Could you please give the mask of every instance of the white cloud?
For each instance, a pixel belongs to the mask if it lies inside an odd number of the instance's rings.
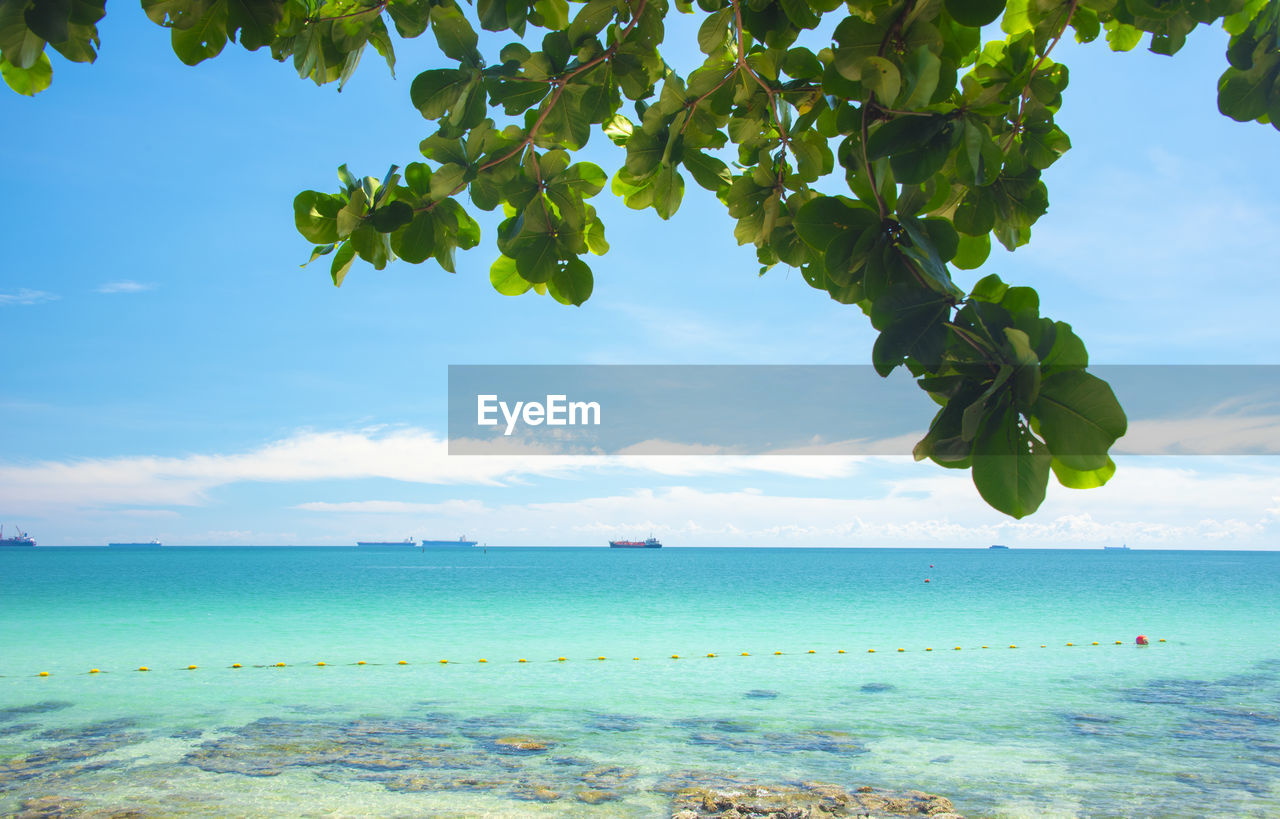
[[[105,283],[96,288],[96,293],[105,294],[138,293],[148,291],[153,289],[157,286],[152,283],[145,283],[129,280],[122,280]]]
[[[56,300],[61,297],[56,294],[44,291],[21,288],[13,293],[0,293],[0,306],[17,305],[32,305]]]
[[[190,455],[185,457],[130,456],[20,465],[0,465],[0,494],[15,505],[44,508],[118,506],[193,506],[205,503],[208,493],[217,487],[244,482],[296,482],[320,480],[384,478],[413,483],[441,485],[500,485],[523,482],[535,477],[567,476],[594,470],[626,470],[665,475],[719,475],[757,472],[806,477],[840,477],[852,474],[858,459],[850,457],[760,456],[635,456],[631,457],[538,455],[536,449],[511,450],[501,455],[448,456],[446,439],[422,429],[405,428],[390,430],[302,432],[243,453]]]
[[[429,515],[434,527],[472,531],[482,527],[486,541],[496,545],[599,545],[609,538],[655,534],[672,546],[847,546],[984,547],[997,542],[1017,547],[1096,547],[1125,543],[1136,548],[1270,548],[1280,533],[1280,467],[1254,459],[1237,472],[1221,473],[1222,460],[1193,458],[1211,469],[1164,465],[1152,459],[1126,459],[1109,487],[1080,493],[1053,485],[1046,502],[1034,517],[1016,522],[983,505],[967,474],[911,464],[900,459],[877,459],[862,466],[867,473],[855,483],[843,480],[819,485],[824,497],[771,493],[755,488],[665,486],[546,502],[482,504],[473,501],[427,504],[374,501],[302,504],[316,512],[364,512],[380,531],[410,531]]]

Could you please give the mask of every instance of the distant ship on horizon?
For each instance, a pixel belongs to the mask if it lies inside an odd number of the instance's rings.
[[[662,548],[662,545],[658,539],[651,536],[643,541],[613,540],[609,541],[609,548],[626,548],[631,549],[640,548],[651,549]]]
[[[157,538],[147,542],[110,542],[106,545],[110,548],[161,548],[162,544]]]
[[[416,541],[412,536],[400,541],[357,541],[357,547],[376,547],[387,548],[391,547],[404,548],[440,549],[447,548],[471,548],[477,545],[477,541],[467,539],[464,534],[455,540],[428,540]]]
[[[1129,551],[1131,549],[1126,545],[1122,545],[1120,546],[1102,546],[1103,550],[1125,551]]]
[[[996,544],[989,546],[989,550],[1008,550],[1009,546]]]
[[[3,526],[0,524],[0,548],[11,547],[20,547],[25,548],[37,546],[36,541],[32,538],[24,531],[15,526],[14,529],[17,529],[17,534],[6,538],[3,535]]]

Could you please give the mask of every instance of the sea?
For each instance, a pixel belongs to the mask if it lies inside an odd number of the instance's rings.
[[[445,551],[243,547],[138,549],[40,548],[0,550],[0,815],[165,816],[501,816],[668,817],[678,793],[693,786],[797,788],[815,782],[941,794],[965,817],[1280,817],[1280,552],[1131,550],[477,548]]]

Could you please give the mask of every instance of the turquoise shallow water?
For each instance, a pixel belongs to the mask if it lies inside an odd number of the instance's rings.
[[[501,549],[426,553],[340,549],[48,549],[0,551],[0,815],[40,796],[76,800],[86,811],[131,809],[161,815],[450,815],[669,816],[670,793],[687,783],[732,778],[778,784],[812,780],[942,793],[968,816],[1280,816],[1280,554],[1242,552],[664,549]],[[1132,645],[1139,632],[1153,638],[1148,648]]]

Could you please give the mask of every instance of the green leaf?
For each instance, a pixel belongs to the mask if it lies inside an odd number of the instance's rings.
[[[536,0],[534,4],[535,11],[542,17],[541,25],[545,28],[556,30],[566,29],[569,24],[569,6],[567,0]]]
[[[909,355],[927,367],[936,368],[941,358],[946,341],[946,328],[944,323],[949,313],[949,303],[938,293],[900,285],[892,288],[876,299],[872,307],[872,322],[881,332],[873,348],[873,363],[880,376],[885,377]]]
[[[336,288],[340,287],[355,258],[355,248],[349,240],[339,247],[331,263],[331,277]]]
[[[26,24],[35,35],[51,43],[61,43],[69,38],[69,21],[72,5],[71,0],[34,0],[26,10],[24,15]]]
[[[52,67],[47,55],[40,53],[32,67],[24,69],[18,67],[0,56],[0,75],[8,86],[14,91],[21,95],[32,96],[48,88],[51,83],[52,75]]]
[[[699,28],[697,38],[700,50],[706,54],[710,54],[720,48],[729,38],[729,26],[733,16],[733,8],[724,8],[706,17]]]
[[[1106,39],[1112,51],[1129,51],[1136,47],[1141,41],[1143,34],[1142,30],[1113,18],[1107,21],[1105,28],[1107,32]]]
[[[500,255],[492,264],[490,270],[490,281],[495,290],[502,295],[511,296],[521,295],[532,288],[533,284],[519,274],[515,260],[505,255]]]
[[[228,0],[228,32],[239,32],[239,42],[243,48],[253,51],[272,43],[275,38],[275,28],[281,17],[283,9],[281,4],[251,0]]]
[[[409,224],[414,218],[414,212],[412,207],[403,201],[393,201],[373,211],[370,215],[370,222],[376,230],[382,233],[390,233],[405,225]]]
[[[300,234],[309,241],[315,244],[332,244],[339,240],[336,218],[347,201],[343,197],[311,191],[303,191],[294,199],[295,225]]]
[[[701,151],[691,150],[684,153],[683,160],[684,164],[697,184],[706,189],[718,193],[731,185],[733,177],[727,165],[719,159]]]
[[[195,65],[204,60],[220,54],[227,40],[227,31],[228,13],[226,0],[214,0],[195,24],[188,29],[173,28],[171,38],[173,51],[186,65]]]
[[[991,249],[990,234],[984,234],[980,236],[960,235],[956,255],[951,261],[952,265],[963,270],[971,270],[979,268],[988,258]]]
[[[655,210],[662,219],[667,220],[678,210],[683,196],[684,188],[684,181],[682,177],[676,170],[674,166],[664,164],[656,177],[654,183],[653,205]]]
[[[1115,473],[1117,467],[1109,457],[1105,466],[1099,469],[1086,471],[1072,469],[1064,464],[1061,460],[1055,457],[1051,463],[1052,469],[1060,484],[1069,488],[1078,489],[1088,489],[1100,487],[1106,484]]]
[[[1052,458],[1044,444],[1030,434],[1022,423],[1016,411],[1006,410],[1002,415],[990,419],[974,444],[972,475],[973,481],[983,499],[997,510],[1018,519],[1034,512],[1044,500]]]
[[[434,254],[436,226],[432,212],[424,211],[413,214],[411,221],[392,236],[392,248],[396,255],[410,263],[417,264],[424,262]]]
[[[454,5],[440,5],[432,7],[430,12],[431,28],[441,51],[447,56],[455,60],[462,60],[476,55],[477,35],[458,7]]]
[[[863,62],[860,74],[863,86],[869,91],[873,92],[878,102],[889,107],[898,96],[901,86],[901,76],[896,66],[888,60],[881,57],[868,57]]]
[[[458,100],[467,87],[470,77],[468,73],[458,69],[436,69],[423,72],[416,77],[411,85],[410,96],[414,107],[418,109],[424,118],[432,120],[441,119]]]
[[[859,234],[880,222],[879,215],[861,203],[851,204],[843,199],[835,197],[818,197],[805,203],[796,214],[794,226],[801,239],[815,250],[824,251],[836,236],[847,231]]]
[[[554,299],[562,304],[580,306],[590,297],[593,287],[593,278],[591,268],[579,258],[573,258],[564,266],[556,270],[548,282],[548,292]]]
[[[946,0],[945,5],[947,11],[955,20],[963,25],[973,27],[982,27],[996,20],[1004,10],[1006,4],[1005,0]]]
[[[1280,54],[1271,54],[1258,61],[1247,72],[1228,67],[1219,81],[1218,104],[1220,112],[1237,121],[1245,122],[1255,120],[1267,113],[1269,98],[1273,84],[1280,73]]]
[[[1033,409],[1040,431],[1054,456],[1071,469],[1091,472],[1106,466],[1110,446],[1125,433],[1127,426],[1126,417],[1108,383],[1082,370],[1068,370],[1050,375],[1041,385],[1039,398]]]

